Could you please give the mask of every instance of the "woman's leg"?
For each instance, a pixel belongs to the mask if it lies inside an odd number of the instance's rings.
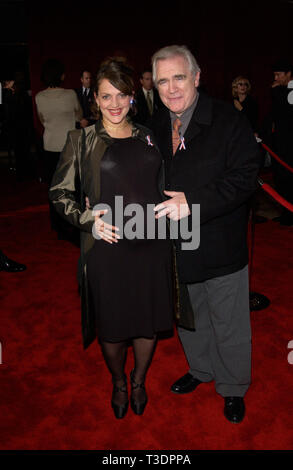
[[[112,401],[119,406],[124,405],[128,400],[128,396],[126,392],[126,384],[124,368],[126,359],[127,351],[127,342],[124,341],[120,342],[108,342],[102,341],[101,344],[103,355],[106,363],[112,376],[113,383],[117,388],[113,392]],[[123,391],[117,389],[122,387]]]
[[[157,337],[155,336],[152,338],[135,338],[133,341],[133,345],[135,364],[134,369],[132,375],[132,379],[135,384],[142,384],[145,380],[146,374],[151,362],[155,348],[156,344]],[[132,395],[133,399],[137,402],[143,402],[146,398],[146,393],[143,387],[137,387],[132,389]]]

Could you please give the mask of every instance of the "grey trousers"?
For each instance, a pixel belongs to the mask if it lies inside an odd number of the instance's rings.
[[[244,396],[251,382],[251,336],[249,298],[248,266],[234,273],[205,281],[188,285],[189,294],[195,315],[196,332],[181,328],[177,328],[190,369],[189,373],[203,382],[208,382],[214,380],[217,393],[223,396]]]

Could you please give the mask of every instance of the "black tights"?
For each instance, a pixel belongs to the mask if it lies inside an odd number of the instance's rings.
[[[104,358],[112,376],[113,383],[118,387],[122,387],[125,383],[125,374],[124,370],[127,353],[127,341],[119,342],[108,342],[102,341],[101,344]],[[134,372],[133,377],[136,383],[142,383],[145,379],[147,371],[150,365],[155,348],[156,342],[156,335],[152,338],[136,338],[132,340],[135,364],[134,365]],[[122,392],[116,392],[114,400],[119,406],[127,401],[127,394]],[[138,402],[143,401],[143,389],[138,388],[133,391],[134,397]]]

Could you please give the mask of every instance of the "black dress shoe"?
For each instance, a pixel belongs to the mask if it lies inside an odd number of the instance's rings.
[[[118,419],[122,419],[126,415],[128,408],[129,402],[128,400],[124,403],[120,405],[116,403],[115,404],[114,398],[115,400],[115,393],[119,392],[128,393],[127,389],[127,385],[126,378],[125,376],[125,384],[120,387],[118,387],[114,382],[113,387],[113,388],[111,404],[112,407],[116,418]]]
[[[16,262],[10,259],[6,256],[0,251],[0,271],[13,272],[20,272],[26,270],[26,266],[22,264]]]
[[[250,310],[253,311],[258,311],[266,308],[270,305],[270,301],[267,297],[262,294],[261,294],[254,292],[250,292],[249,294],[249,298]]]
[[[142,415],[146,406],[148,399],[146,394],[144,382],[140,383],[136,383],[134,379],[134,370],[132,370],[130,374],[131,386],[132,393],[136,389],[140,388],[144,391],[145,399],[141,402],[136,401],[133,396],[133,394],[131,394],[131,399],[130,401],[133,412],[137,415]]]
[[[224,414],[227,419],[228,420],[233,423],[239,423],[243,420],[245,413],[245,408],[244,399],[241,397],[224,397],[225,403],[224,410]]]
[[[187,373],[182,377],[175,382],[171,387],[171,391],[178,394],[185,394],[194,391],[197,386],[202,383],[200,380],[194,377],[189,373]]]

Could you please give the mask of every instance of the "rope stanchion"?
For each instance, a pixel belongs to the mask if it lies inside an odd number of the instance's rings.
[[[262,147],[269,152],[269,154],[283,166],[289,171],[292,173],[293,173],[293,168],[291,167],[285,162],[274,152],[265,144],[263,143],[261,143]]]
[[[259,177],[258,179],[258,183],[261,185],[262,189],[268,193],[274,199],[280,204],[290,211],[293,212],[293,204],[289,202],[284,198],[275,190],[267,183],[266,183],[262,180]]]

